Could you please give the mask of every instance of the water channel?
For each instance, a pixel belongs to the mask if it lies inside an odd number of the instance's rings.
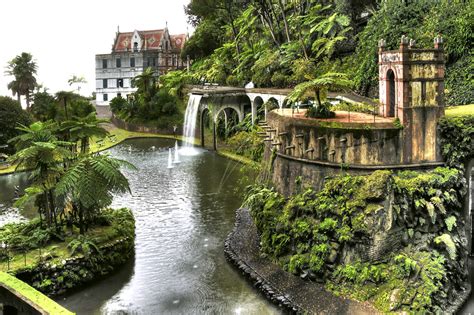
[[[232,266],[226,262],[223,252],[224,239],[233,227],[235,210],[241,203],[240,165],[204,150],[197,155],[181,157],[182,163],[167,170],[168,148],[174,146],[174,141],[163,139],[135,139],[123,143],[108,151],[115,157],[129,161],[138,167],[138,171],[125,170],[131,185],[132,195],[116,196],[112,207],[130,207],[134,212],[136,224],[135,258],[113,275],[66,297],[59,298],[57,302],[78,314],[268,314],[276,314],[280,311],[270,304],[249,285]],[[26,173],[0,177],[0,212],[0,222],[15,221],[35,215],[31,212],[19,212],[9,206],[14,195],[14,186],[25,187],[27,179]]]

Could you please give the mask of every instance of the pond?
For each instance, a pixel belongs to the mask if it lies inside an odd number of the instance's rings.
[[[109,150],[111,156],[132,162],[139,170],[124,170],[131,184],[132,195],[116,196],[112,207],[128,207],[132,209],[136,220],[135,258],[113,275],[66,297],[59,298],[58,303],[79,314],[188,314],[193,313],[224,314],[274,314],[280,311],[260,296],[226,261],[223,252],[224,240],[233,227],[235,211],[241,203],[242,184],[239,179],[241,165],[204,150],[195,156],[181,157],[182,163],[168,170],[168,147],[174,146],[174,141],[163,139],[135,139],[123,143]],[[0,212],[0,222],[20,220],[24,217],[29,218],[35,214],[30,211],[21,212],[11,207],[11,200],[15,195],[14,187],[19,186],[21,190],[27,183],[26,173],[0,177]]]

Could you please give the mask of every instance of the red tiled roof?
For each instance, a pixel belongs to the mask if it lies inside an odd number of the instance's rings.
[[[174,50],[175,49],[181,50],[184,46],[184,44],[186,40],[186,34],[181,34],[177,35],[170,35],[171,46]]]
[[[154,30],[138,31],[141,38],[142,42],[140,49],[155,50],[160,48],[160,42],[163,35],[165,31],[163,28],[159,30]],[[126,32],[124,33],[118,33],[116,39],[113,49],[115,51],[127,51],[127,49],[131,50],[133,48],[132,37],[135,32]],[[186,34],[180,34],[178,35],[170,35],[171,41],[171,47],[176,49],[181,50],[183,46],[186,39]]]

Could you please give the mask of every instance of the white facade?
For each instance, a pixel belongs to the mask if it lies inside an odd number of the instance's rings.
[[[163,30],[147,31],[137,31],[126,33],[117,33],[115,41],[110,54],[99,54],[95,56],[96,62],[96,104],[100,106],[109,104],[112,99],[118,96],[125,98],[130,94],[136,91],[136,88],[132,87],[132,79],[143,72],[148,67],[153,68],[157,76],[171,70],[182,69],[186,66],[180,57],[181,50],[187,37],[185,34],[177,35],[169,35],[167,28]]]

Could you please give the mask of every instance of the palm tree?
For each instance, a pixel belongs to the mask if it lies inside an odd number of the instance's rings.
[[[56,188],[57,195],[72,203],[73,211],[77,215],[81,235],[84,234],[94,216],[102,209],[112,204],[113,194],[131,192],[127,178],[120,172],[120,167],[125,167],[135,169],[133,165],[125,161],[109,157],[108,155],[85,155],[74,163],[61,178]]]
[[[60,130],[67,131],[70,135],[70,141],[81,142],[80,153],[84,154],[88,152],[89,145],[91,137],[104,138],[109,132],[99,125],[102,123],[108,122],[108,120],[102,119],[97,119],[95,111],[84,117],[80,117],[73,120],[66,121],[61,124]]]
[[[24,126],[17,128],[25,133],[10,140],[16,143],[17,152],[9,159],[12,164],[16,164],[16,169],[23,167],[27,169],[32,169],[31,175],[32,185],[27,193],[29,197],[41,198],[40,209],[44,210],[46,215],[48,224],[51,225],[53,221],[57,227],[55,200],[53,194],[54,188],[63,170],[62,167],[63,163],[71,157],[71,152],[68,147],[71,145],[69,142],[59,141],[54,134],[55,124],[48,122],[49,123],[36,122],[28,127]]]
[[[71,79],[68,80],[68,83],[71,87],[73,84],[77,84],[77,92],[79,93],[81,88],[81,84],[83,84],[87,83],[87,82],[83,76],[79,76],[73,75]]]
[[[14,80],[8,84],[8,88],[12,91],[14,96],[17,95],[19,101],[22,94],[26,97],[27,110],[29,110],[30,96],[32,92],[36,87],[37,83],[35,76],[37,72],[37,66],[31,54],[24,52],[22,54],[17,56],[8,63],[7,69],[6,73],[14,77]]]
[[[138,93],[142,93],[148,96],[152,96],[151,94],[155,86],[155,78],[154,74],[155,74],[154,70],[152,68],[148,67],[144,72],[136,76],[132,79],[132,85],[138,88]]]

